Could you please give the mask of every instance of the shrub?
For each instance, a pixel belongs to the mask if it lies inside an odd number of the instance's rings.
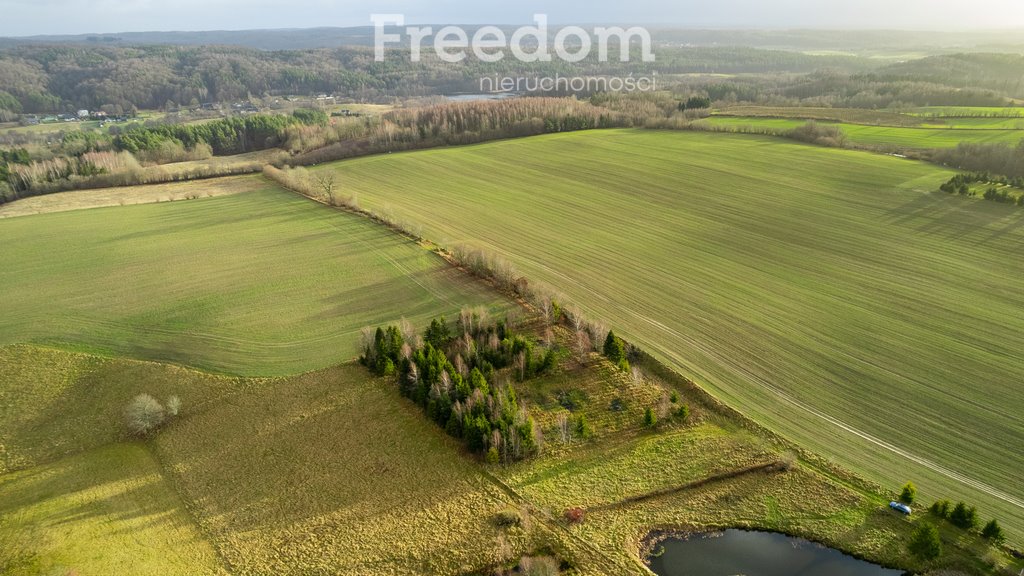
[[[939,517],[944,518],[948,518],[950,514],[950,510],[951,504],[948,500],[942,500],[940,501],[935,501],[929,509],[931,513]]]
[[[500,527],[507,527],[518,526],[522,524],[523,520],[521,513],[517,510],[511,509],[506,509],[497,513],[494,519],[495,524]]]
[[[167,401],[166,408],[167,414],[171,417],[175,417],[180,413],[181,402],[179,397],[175,395],[169,397]]]
[[[565,519],[571,524],[578,524],[583,522],[585,518],[585,510],[579,507],[575,507],[566,510],[564,514]]]
[[[645,410],[643,422],[645,427],[652,428],[657,424],[657,417],[654,412],[655,411],[649,407]]]
[[[569,390],[562,390],[557,393],[557,400],[561,406],[570,411],[575,411],[582,408],[585,404],[587,400],[587,395],[580,389],[573,388]]]
[[[916,487],[913,483],[908,481],[903,487],[899,498],[901,502],[909,505],[914,503],[916,497],[917,491]]]
[[[126,423],[130,432],[137,436],[144,436],[150,433],[160,426],[165,421],[166,415],[164,407],[153,397],[147,394],[139,394],[129,404],[125,413]]]
[[[1005,540],[1005,535],[1001,527],[995,519],[993,519],[985,525],[981,532],[982,537],[991,541],[996,544],[1002,544]]]
[[[800,141],[823,146],[836,147],[841,147],[845,141],[845,136],[841,129],[835,126],[827,125],[820,125],[816,122],[812,120],[800,127],[784,133],[788,137]]]
[[[581,414],[576,423],[575,432],[578,437],[582,439],[590,439],[593,435],[593,430],[585,415]]]
[[[500,460],[500,456],[498,451],[496,447],[492,446],[488,450],[485,457],[485,461],[489,464],[497,464]]]
[[[937,528],[933,524],[923,523],[915,532],[908,546],[911,553],[923,560],[931,560],[937,558],[941,553],[941,542]]]
[[[797,458],[795,454],[791,452],[787,452],[781,456],[778,462],[778,466],[780,470],[787,472],[792,470],[796,467],[797,463]]]
[[[622,372],[626,373],[630,372],[630,366],[629,361],[625,358],[621,358],[617,364],[617,368]]]
[[[684,422],[688,420],[690,412],[688,405],[680,405],[674,412],[674,416],[679,420]]]

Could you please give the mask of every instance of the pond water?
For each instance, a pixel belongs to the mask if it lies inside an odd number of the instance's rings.
[[[885,568],[853,557],[836,550],[801,539],[775,533],[729,529],[721,532],[670,538],[660,543],[665,553],[650,559],[650,568],[660,576],[902,576],[902,571]]]

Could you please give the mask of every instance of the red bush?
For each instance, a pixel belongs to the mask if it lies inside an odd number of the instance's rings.
[[[571,524],[578,524],[583,522],[585,518],[585,509],[578,507],[566,509],[564,515],[567,521]]]

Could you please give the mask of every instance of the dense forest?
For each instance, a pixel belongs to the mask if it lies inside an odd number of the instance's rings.
[[[966,90],[987,89],[1013,97],[1024,97],[1024,55],[1016,54],[954,54],[919,59],[888,66],[863,77],[869,80],[888,82],[896,81],[911,82],[924,82],[960,88]]]
[[[665,75],[702,73],[757,74],[784,72],[807,73],[822,69],[839,69],[851,72],[863,71],[871,65],[869,61],[845,56],[819,57],[792,52],[736,48],[659,48],[657,63],[598,62],[596,53],[581,63],[557,62],[524,64],[509,58],[489,64],[471,58],[457,65],[442,63],[428,50],[422,62],[414,63],[403,53],[394,53],[384,62],[375,62],[370,48],[350,48],[268,52],[245,48],[152,46],[118,47],[99,45],[24,45],[0,50],[0,109],[16,113],[56,113],[86,109],[120,113],[136,109],[159,109],[171,105],[196,106],[205,102],[243,100],[251,96],[331,94],[358,99],[379,100],[457,92],[479,92],[479,79],[496,75],[539,76],[618,75],[659,73]]]
[[[596,53],[581,63],[553,62],[525,64],[510,58],[489,64],[470,57],[460,64],[444,64],[428,49],[422,62],[412,63],[404,52],[391,53],[385,62],[375,62],[371,49],[358,47],[272,52],[236,47],[61,45],[26,44],[0,49],[0,121],[9,121],[24,113],[58,113],[87,109],[119,114],[139,109],[161,109],[180,106],[195,107],[208,102],[242,101],[252,97],[327,94],[367,101],[383,101],[441,94],[480,91],[480,78],[496,77],[659,75],[659,87],[704,92],[716,101],[766,102],[874,108],[898,105],[1004,105],[1008,97],[1024,94],[1024,79],[1014,71],[1020,69],[1024,56],[997,54],[970,54],[933,57],[884,67],[874,59],[845,56],[813,56],[797,52],[737,47],[658,47],[656,62],[598,63]]]

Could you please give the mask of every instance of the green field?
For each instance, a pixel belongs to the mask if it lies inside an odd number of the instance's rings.
[[[761,471],[631,504],[626,499],[779,459],[783,448],[708,404],[700,394],[653,371],[641,382],[628,382],[594,353],[584,366],[570,360],[552,375],[519,390],[538,419],[558,408],[545,407],[544,392],[572,386],[586,399],[576,408],[591,416],[597,439],[563,444],[551,433],[542,456],[508,467],[480,465],[398,393],[394,381],[372,378],[354,362],[285,379],[231,379],[155,363],[113,359],[28,346],[0,347],[0,360],[8,369],[0,377],[0,400],[0,444],[9,454],[36,455],[19,470],[0,475],[0,569],[4,574],[238,574],[461,575],[489,566],[512,566],[525,554],[555,554],[577,567],[576,575],[641,574],[639,543],[651,528],[718,525],[759,527],[804,535],[883,562],[920,569],[903,551],[914,524],[886,510],[886,496],[866,491],[859,482],[811,460],[785,472]],[[182,395],[182,412],[149,441],[126,442],[120,433],[119,409],[138,392]],[[652,396],[674,388],[692,409],[689,421],[647,431],[639,415]],[[946,529],[946,563],[983,570],[979,558],[1007,566],[1007,559],[971,537]],[[560,512],[575,505],[588,507],[586,523],[568,527]],[[630,408],[611,415],[606,394],[617,394]],[[519,524],[505,527],[494,522],[499,513],[516,515]],[[64,420],[90,432],[76,437]],[[25,428],[53,434],[19,434]]]
[[[1024,118],[1024,107],[1003,108],[999,107],[972,107],[940,106],[914,108],[899,112],[910,115],[925,117],[952,118],[983,117]]]
[[[102,208],[0,220],[0,236],[6,246],[19,246],[0,255],[0,289],[5,295],[0,344],[31,342],[138,358],[161,360],[219,372],[243,375],[286,375],[329,365],[354,357],[360,328],[398,320],[404,316],[417,325],[441,314],[456,314],[463,305],[507,306],[485,287],[466,282],[439,257],[365,219],[346,217],[266,183],[255,190],[236,195],[148,205]],[[179,185],[201,194],[202,182]]]
[[[1024,215],[1016,208],[934,192],[952,173],[928,165],[871,154],[804,146],[770,138],[699,133],[600,131],[352,160],[332,165],[347,189],[371,209],[389,205],[397,218],[422,224],[425,236],[449,244],[464,242],[490,249],[517,264],[532,279],[547,283],[667,363],[699,381],[726,402],[798,442],[890,487],[914,478],[926,499],[968,499],[1006,522],[1016,543],[1024,540],[1024,489],[1019,481],[1023,399],[1018,387],[1024,374],[1024,261],[1019,257],[1024,235]]]
[[[376,379],[352,361],[352,326],[394,321],[404,315],[421,325],[428,316],[480,302],[500,310],[512,304],[415,244],[368,220],[326,208],[268,185],[232,196],[21,217],[0,221],[0,237],[32,248],[34,258],[2,256],[9,307],[0,325],[9,341],[34,339],[57,347],[0,345],[0,574],[240,574],[465,575],[484,568],[513,566],[523,554],[553,554],[575,566],[577,575],[642,574],[639,544],[650,528],[747,525],[804,535],[882,562],[918,569],[928,567],[905,557],[907,538],[924,515],[908,520],[887,510],[887,493],[805,453],[790,471],[760,469],[688,489],[690,483],[782,460],[793,448],[738,418],[662,367],[642,359],[635,364],[643,378],[620,372],[595,353],[580,361],[565,354],[552,374],[515,386],[547,442],[540,457],[508,467],[483,465],[399,395],[393,379]],[[834,223],[823,207],[837,192],[802,184],[799,175],[835,185],[878,161],[901,184],[887,189],[880,175],[855,192],[913,200],[948,174],[910,162],[757,139],[705,134],[614,131],[525,140],[433,153],[408,175],[414,189],[444,175],[448,153],[471,165],[479,152],[503,152],[507,166],[487,155],[492,184],[481,175],[471,183],[483,201],[522,222],[523,213],[512,208],[523,192],[510,182],[537,182],[554,173],[557,186],[537,186],[540,213],[565,218],[553,201],[564,201],[574,179],[600,183],[621,196],[597,203],[578,197],[573,227],[587,223],[587,209],[620,211],[610,222],[620,224],[641,191],[659,204],[661,227],[671,221],[698,232],[703,247],[714,247],[728,231],[710,212],[735,220],[751,209],[763,215],[774,202],[788,218],[803,218],[808,210]],[[181,397],[182,411],[150,440],[131,440],[125,433],[122,409],[138,393]],[[704,186],[687,192],[676,176],[720,173],[728,149],[761,162],[757,181],[722,193]],[[1009,567],[1008,559],[973,537],[943,526],[944,564],[987,574],[983,561]],[[296,375],[269,378],[217,375],[175,365],[78,353],[59,348],[81,348],[189,364],[205,363],[223,372],[262,375],[332,365]],[[568,410],[558,398],[569,391],[577,399],[571,415],[586,414],[595,438],[560,441],[555,420]],[[643,426],[643,413],[673,391],[692,409],[686,422],[665,418],[654,431]],[[772,180],[773,148],[807,156],[804,171]],[[275,354],[240,338],[191,343],[194,334],[233,334],[285,342]],[[576,161],[571,169],[517,172],[537,146],[546,162]],[[345,163],[400,184],[407,180],[371,169],[374,162],[417,161],[414,153]],[[652,284],[663,306],[679,306],[678,295],[654,275],[632,279]],[[682,235],[661,228],[634,240],[659,250]],[[66,317],[88,313],[117,320],[68,332]],[[631,315],[652,296],[640,288],[627,306],[609,297],[612,307]],[[586,523],[570,527],[561,512],[576,505],[588,508]],[[296,344],[287,339],[316,328],[337,339]],[[684,366],[665,333],[650,333],[676,367]],[[591,226],[589,233],[617,251],[620,233]],[[685,219],[674,206],[680,193],[692,195]],[[549,338],[567,346],[569,329],[555,326]],[[727,371],[747,366],[737,344]],[[841,199],[869,212],[871,203],[847,193]],[[454,221],[460,226],[485,207],[473,207]],[[616,164],[612,153],[623,146],[634,152]],[[502,527],[495,519],[512,513],[519,524]],[[373,186],[362,172],[345,185]],[[647,189],[652,169],[666,188]],[[636,503],[627,500],[664,489],[671,491]],[[744,270],[767,295],[763,276]],[[587,308],[611,317],[598,300]],[[771,191],[749,202],[749,190]],[[577,272],[553,259],[563,275]],[[687,262],[670,260],[673,275]],[[533,244],[538,259],[549,249]]]
[[[841,128],[848,141],[863,146],[919,149],[955,147],[962,142],[981,143],[1002,143],[1015,145],[1024,139],[1024,122],[1018,119],[992,118],[949,118],[948,125],[896,126],[880,126],[830,122],[821,123]],[[701,121],[715,128],[743,132],[783,132],[798,128],[807,122],[803,119],[752,117],[714,116]]]
[[[821,107],[736,105],[714,110],[713,114],[717,116],[815,120],[822,121],[881,126],[918,126],[926,121],[914,114],[905,114],[898,111],[849,108],[831,108]]]

